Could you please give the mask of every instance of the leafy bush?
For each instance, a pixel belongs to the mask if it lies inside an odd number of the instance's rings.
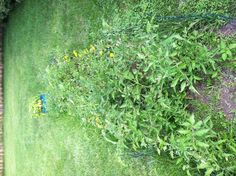
[[[8,11],[8,9],[6,7],[5,1],[4,0],[0,0],[0,19],[4,19],[3,18]]]
[[[21,2],[21,0],[0,0],[0,20],[2,20],[6,17],[9,12],[9,11],[12,7],[13,4]]]
[[[205,79],[218,79],[220,71],[219,65],[228,60],[232,60],[236,57],[235,44],[232,40],[224,40],[218,36],[199,30],[194,30],[191,25],[180,32],[167,36],[156,32],[160,29],[154,20],[145,11],[151,5],[143,1],[124,15],[115,15],[114,23],[108,24],[104,21],[102,30],[99,37],[94,39],[94,44],[84,49],[76,50],[63,56],[55,58],[53,64],[48,66],[46,78],[49,85],[48,92],[53,98],[50,103],[54,108],[54,115],[65,113],[80,119],[84,122],[101,129],[102,134],[106,140],[116,145],[122,151],[127,149],[135,151],[140,151],[153,148],[157,154],[169,153],[171,158],[177,158],[177,163],[181,163],[189,175],[196,173],[208,175],[214,174],[223,175],[236,174],[236,142],[235,122],[226,121],[222,115],[214,116],[209,115],[202,119],[197,117],[189,111],[190,102],[187,98],[187,92],[198,93],[194,86]]]
[[[185,2],[184,0],[181,6],[181,9],[186,12],[193,13],[193,12],[198,13],[204,13],[208,12],[209,13],[226,14],[231,15],[233,12],[231,8],[231,7],[235,5],[235,1],[233,0],[215,0],[211,1],[207,0],[197,0],[199,1],[193,0],[186,0]]]

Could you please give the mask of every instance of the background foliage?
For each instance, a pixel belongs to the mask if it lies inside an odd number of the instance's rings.
[[[0,3],[0,19],[4,19],[3,18],[8,11],[6,7],[5,1],[3,0],[1,0]]]
[[[0,0],[0,20],[4,19],[12,8],[15,4],[21,2],[21,0]]]

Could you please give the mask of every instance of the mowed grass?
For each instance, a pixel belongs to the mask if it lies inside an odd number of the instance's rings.
[[[115,147],[103,140],[99,132],[91,127],[85,127],[69,116],[56,119],[52,117],[48,117],[36,119],[32,118],[29,112],[29,106],[31,98],[37,96],[39,92],[43,92],[45,85],[41,82],[46,67],[50,62],[53,56],[62,54],[67,50],[82,48],[88,45],[90,41],[88,33],[92,31],[95,33],[100,26],[102,13],[91,1],[85,0],[26,0],[11,13],[6,26],[4,40],[4,88],[5,112],[4,119],[5,165],[5,176],[101,176],[158,175],[162,176],[169,175],[185,175],[175,164],[164,157],[154,158],[147,157],[143,158],[120,157],[115,151]]]

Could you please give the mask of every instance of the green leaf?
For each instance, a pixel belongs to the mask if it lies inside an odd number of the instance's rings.
[[[197,80],[201,80],[203,79],[199,77],[195,75],[194,74],[194,79]]]
[[[175,88],[179,80],[179,78],[175,79],[173,82],[172,80],[171,87],[174,88]]]
[[[228,57],[232,57],[232,52],[229,50],[227,50],[226,53]]]
[[[203,142],[199,141],[196,142],[197,146],[202,147],[209,147],[209,145]]]
[[[207,164],[202,162],[203,163],[201,163],[196,167],[199,169],[203,169],[207,168]]]
[[[194,126],[195,129],[199,129],[201,127],[202,123],[202,121],[198,121]]]
[[[229,47],[229,49],[235,49],[236,48],[236,44],[234,43],[235,44],[230,44]]]
[[[229,147],[235,154],[236,152],[236,147],[229,145]]]
[[[225,53],[223,53],[222,56],[223,61],[225,61],[227,58],[227,54]]]
[[[204,124],[208,123],[211,119],[211,116],[207,116],[209,117],[206,117],[203,121]]]
[[[214,72],[211,77],[214,78],[219,74],[216,72]]]
[[[205,176],[210,176],[211,174],[214,170],[213,168],[208,168],[205,173]]]
[[[203,70],[204,74],[208,74],[207,73],[205,65],[201,64],[201,66]]]
[[[177,165],[181,163],[183,163],[184,159],[182,158],[178,158],[176,163]]]
[[[172,149],[170,152],[170,155],[173,160],[174,156],[174,153]]]
[[[104,28],[108,28],[109,26],[107,22],[103,19],[102,21],[102,25]]]
[[[178,55],[178,53],[179,52],[175,51],[169,55],[172,57],[174,57]]]
[[[224,176],[224,172],[222,172],[216,175],[217,176]]]
[[[195,87],[191,85],[189,88],[192,92],[197,93],[199,95],[201,94],[194,88]]]
[[[181,134],[189,134],[190,132],[191,131],[187,130],[182,129],[177,131]]]
[[[156,149],[158,154],[160,155],[161,153],[160,149],[157,147]]]
[[[147,33],[150,33],[151,31],[151,27],[152,27],[149,21],[148,22],[146,28]]]
[[[185,81],[181,83],[181,88],[180,92],[183,92],[186,87],[186,81]]]
[[[221,47],[221,49],[225,49],[226,47],[226,46],[225,42],[221,41],[221,45],[220,43]]]
[[[191,125],[191,123],[187,122],[184,122],[182,125],[186,127],[192,126]]]
[[[134,79],[134,77],[132,73],[128,71],[125,71],[124,74],[124,78],[130,80]]]
[[[195,118],[194,114],[192,114],[189,119],[189,121],[193,126],[195,123]]]
[[[203,130],[199,130],[195,132],[195,135],[200,137],[201,136],[202,136],[208,133],[209,131],[209,129],[201,129]]]

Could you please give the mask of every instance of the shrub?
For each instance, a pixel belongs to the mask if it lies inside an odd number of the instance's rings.
[[[12,6],[16,3],[18,3],[22,1],[20,0],[0,0],[0,20],[3,20],[7,15],[12,8]]]
[[[6,7],[5,1],[4,0],[0,0],[0,19],[4,19],[3,18],[8,11]]]
[[[195,1],[197,0],[186,0],[185,2],[184,0],[181,6],[181,9],[186,12],[191,13],[195,12],[196,13],[210,13],[225,14],[232,15],[232,13],[234,13],[231,8],[231,7],[235,5],[235,1],[233,0],[216,0],[218,1],[201,0]]]
[[[177,159],[177,163],[181,163],[189,175],[197,173],[208,175],[214,174],[227,175],[236,174],[236,148],[235,141],[236,135],[234,122],[225,121],[223,115],[213,116],[209,115],[202,119],[191,113],[188,108],[190,103],[186,96],[188,92],[198,93],[194,86],[205,78],[210,80],[217,79],[220,72],[219,65],[228,60],[232,60],[236,57],[235,44],[230,40],[224,40],[218,36],[199,30],[192,29],[191,24],[178,33],[173,32],[169,37],[156,32],[160,29],[154,20],[145,12],[149,4],[144,1],[124,15],[114,17],[114,23],[109,25],[104,21],[102,30],[99,37],[95,39],[93,44],[87,48],[74,51],[63,56],[55,58],[54,63],[48,66],[46,78],[49,85],[48,90],[52,98],[51,103],[55,108],[53,113],[65,113],[80,119],[86,123],[91,124],[100,129],[104,139],[116,145],[119,149],[124,150],[142,151],[148,149],[154,149],[157,154],[169,153],[170,157]]]

